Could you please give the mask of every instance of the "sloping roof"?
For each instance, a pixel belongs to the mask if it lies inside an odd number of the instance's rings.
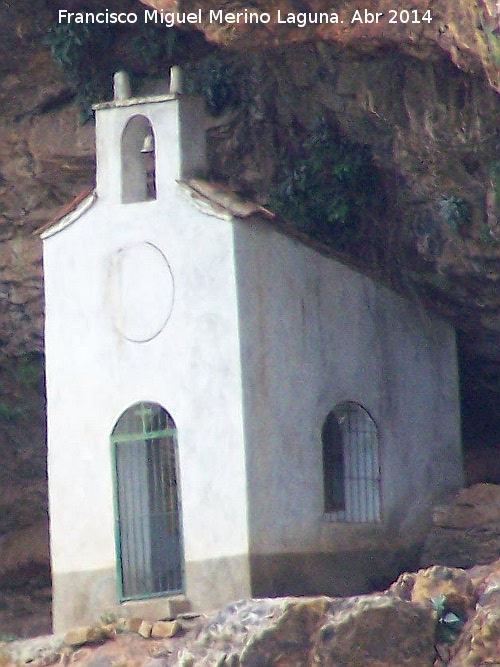
[[[252,220],[270,226],[275,230],[314,250],[320,254],[349,266],[353,269],[377,281],[381,280],[380,275],[375,271],[363,266],[352,257],[334,247],[325,241],[315,238],[292,222],[285,220],[278,215],[261,205],[243,198],[237,194],[225,185],[194,178],[179,183],[194,205],[202,211],[209,215],[213,215],[229,220],[233,219]],[[72,224],[91,207],[98,198],[97,190],[85,190],[67,205],[62,208],[54,218],[33,234],[39,234],[42,239],[49,238]]]
[[[312,237],[292,223],[284,220],[264,206],[243,198],[226,186],[222,184],[194,178],[179,182],[184,191],[192,201],[202,212],[229,220],[233,218],[259,220],[264,223],[271,224],[273,228],[324,255],[351,265],[356,269],[356,263],[342,253],[337,251],[328,244]],[[35,232],[43,239],[48,238],[69,226],[79,218],[98,198],[96,190],[85,190],[69,203],[63,207],[54,218]],[[364,271],[368,276],[370,272]]]
[[[222,212],[227,212],[230,216],[238,218],[247,218],[254,215],[259,215],[269,220],[275,219],[275,214],[259,204],[243,199],[226,186],[200,179],[189,179],[183,184],[192,198],[198,201],[206,203],[210,208],[218,210]]]
[[[319,253],[324,256],[350,266],[355,270],[361,270],[353,259],[330,245],[325,241],[315,238],[305,231],[301,230],[294,222],[285,220],[265,207],[256,203],[242,198],[226,186],[201,179],[190,179],[181,184],[192,200],[203,212],[230,220],[231,218],[250,219],[269,225],[274,229]],[[364,274],[373,278],[378,277],[372,272],[363,267]]]
[[[314,239],[310,235],[299,229],[292,223],[284,220],[270,210],[259,204],[243,198],[226,186],[222,184],[194,178],[179,182],[184,191],[192,201],[202,212],[229,220],[233,218],[259,220],[264,223],[271,224],[273,228],[326,256],[355,266],[353,261],[324,242]],[[85,190],[68,204],[61,208],[55,217],[34,233],[44,239],[48,238],[63,230],[77,220],[98,198],[96,190]]]
[[[62,207],[54,218],[38,229],[34,233],[44,239],[49,237],[71,224],[83,214],[93,203],[97,197],[95,190],[89,189],[83,191],[78,195],[69,203]]]
[[[193,200],[202,204],[201,208],[208,213],[224,214],[224,217],[247,218],[251,216],[258,215],[268,220],[274,220],[275,214],[258,204],[244,199],[223,185],[199,179],[191,179],[179,183],[188,193]],[[82,192],[69,203],[60,209],[56,216],[34,232],[43,239],[50,237],[76,221],[96,200],[98,196],[96,191],[88,189]]]

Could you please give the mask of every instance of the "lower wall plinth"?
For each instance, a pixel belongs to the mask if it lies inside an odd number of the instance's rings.
[[[62,632],[74,626],[90,624],[99,620],[101,614],[116,607],[118,601],[117,592],[116,573],[114,569],[107,569],[84,572],[52,573],[53,599],[53,629],[54,633]]]
[[[253,597],[276,597],[290,595],[312,595],[345,596],[361,594],[387,588],[402,571],[417,569],[420,550],[420,544],[392,550],[388,548],[379,549],[373,548],[360,550],[329,553],[268,554],[251,556],[252,591]]]
[[[305,595],[347,596],[381,590],[389,586],[402,571],[417,569],[420,546],[409,546],[404,548],[367,549],[334,553],[267,554],[252,555],[250,559],[246,556],[235,556],[186,563],[187,596],[169,596],[119,603],[116,582],[116,573],[113,569],[85,572],[76,572],[53,575],[53,632],[62,632],[73,626],[96,623],[105,611],[124,616],[137,616],[151,620],[170,617],[189,608],[193,611],[210,611],[242,598]]]
[[[103,613],[109,612],[122,616],[136,616],[150,620],[172,617],[189,609],[195,611],[205,611],[219,607],[235,600],[251,596],[248,556],[234,556],[186,563],[186,576],[187,596],[174,595],[120,603],[118,599],[117,577],[114,569],[59,574],[53,572],[53,629],[57,634],[75,626],[91,624],[98,621]]]
[[[241,555],[186,563],[187,595],[194,610],[204,611],[222,606],[232,601],[251,597],[250,572],[248,555]]]

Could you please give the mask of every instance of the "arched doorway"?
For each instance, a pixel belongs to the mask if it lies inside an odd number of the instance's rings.
[[[164,408],[153,402],[141,402],[131,406],[121,415],[112,431],[111,440],[114,459],[117,550],[121,600],[144,598],[165,594],[179,593],[183,591],[183,557],[177,463],[176,428],[174,420]]]

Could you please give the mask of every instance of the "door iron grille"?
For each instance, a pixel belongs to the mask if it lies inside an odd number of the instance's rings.
[[[172,418],[159,404],[142,402],[127,409],[118,420],[112,433],[111,440],[115,460],[117,543],[120,589],[121,600],[136,599],[183,592],[183,562],[176,448],[176,427]]]

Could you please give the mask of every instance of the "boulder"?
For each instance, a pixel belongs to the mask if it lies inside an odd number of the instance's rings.
[[[144,619],[137,617],[132,617],[130,618],[121,618],[117,621],[116,626],[116,631],[122,633],[130,632],[134,632],[138,633],[140,629]]]
[[[174,636],[180,632],[182,628],[181,624],[176,620],[171,621],[158,621],[153,623],[151,631],[151,637],[156,639],[157,638],[170,638]]]
[[[392,599],[382,595],[356,598],[339,607],[334,603],[327,614],[326,622],[321,626],[313,646],[310,664],[325,667],[341,667],[345,665],[352,667],[422,667],[433,665],[435,654],[436,617],[430,606],[425,606],[396,598]]]
[[[434,526],[449,528],[465,529],[500,522],[500,485],[485,483],[478,483],[468,488],[462,489],[453,497],[450,503],[436,506],[433,511],[432,518]]]
[[[477,564],[487,564],[496,560],[500,554],[500,485],[490,484],[477,484],[469,488],[461,490],[446,504],[442,504],[436,507],[433,513],[433,525],[425,541],[420,563],[423,568],[436,564],[462,568],[470,568]]]
[[[78,647],[83,645],[87,643],[88,637],[92,628],[85,626],[71,628],[67,633],[64,638],[64,642],[66,646],[73,647]]]
[[[145,620],[143,620],[140,625],[138,631],[137,631],[140,636],[144,638],[149,638],[151,635],[153,624]]]
[[[97,644],[107,641],[113,633],[113,628],[108,626],[94,625],[96,626],[90,626],[74,627],[67,632],[64,638],[65,645],[73,649],[88,644]]]
[[[449,667],[474,667],[478,665],[491,665],[498,664],[500,647],[500,560],[488,566],[472,568],[469,572],[478,597],[476,611],[464,628],[457,641],[452,647]]]
[[[407,667],[432,667],[435,656],[436,615],[430,603],[425,605],[402,599],[394,595],[375,594],[345,598],[287,598],[272,600],[247,600],[228,606],[206,625],[203,632],[179,654],[178,666],[197,665],[225,667],[258,667],[262,665],[285,665],[289,667]]]
[[[416,573],[403,573],[388,591],[390,595],[395,595],[403,599],[422,604],[440,600],[446,609],[455,613],[462,617],[467,617],[474,611],[478,596],[472,580],[471,574],[461,569],[441,566],[434,566],[424,570],[420,570]]]

